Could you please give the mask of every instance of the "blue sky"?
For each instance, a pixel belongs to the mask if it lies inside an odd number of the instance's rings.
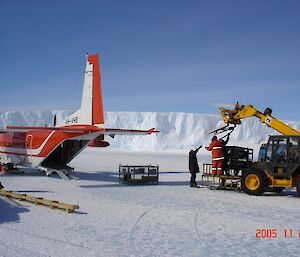
[[[299,104],[300,84],[300,1],[285,0],[187,1],[165,1],[79,0],[54,0],[50,1],[26,0],[0,0],[0,111],[15,109],[75,109],[80,106],[81,91],[86,52],[99,54],[102,77],[102,87],[105,111],[139,111],[190,112],[218,114],[218,107],[237,102],[253,105],[262,111],[267,107],[272,107],[274,117],[286,120],[300,120]]]

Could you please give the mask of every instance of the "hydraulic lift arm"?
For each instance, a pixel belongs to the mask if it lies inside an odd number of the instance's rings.
[[[239,105],[239,103],[238,102],[233,110],[222,108],[221,106],[220,111],[221,115],[224,121],[227,125],[231,124],[238,125],[236,124],[241,124],[241,119],[249,117],[255,117],[259,118],[260,122],[264,123],[275,130],[284,135],[295,135],[299,136],[300,132],[294,129],[277,119],[271,116],[272,111],[270,108],[266,108],[263,114],[262,112],[261,112],[257,110],[251,105]]]

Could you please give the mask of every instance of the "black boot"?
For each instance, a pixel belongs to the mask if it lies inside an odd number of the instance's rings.
[[[1,183],[0,181],[0,189],[4,188],[2,184]]]

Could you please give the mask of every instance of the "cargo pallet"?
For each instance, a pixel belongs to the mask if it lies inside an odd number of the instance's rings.
[[[159,166],[145,165],[121,165],[120,163],[119,168],[119,183],[134,184],[142,184],[149,183],[158,184],[159,178]]]
[[[219,189],[236,190],[240,191],[241,189],[241,176],[237,175],[222,175],[218,176],[216,175],[212,175],[211,168],[212,164],[206,163],[203,164],[202,185],[210,186],[211,184],[210,188],[214,190],[215,189]]]
[[[0,196],[3,196],[8,198],[12,198],[16,199],[20,201],[26,201],[32,203],[36,205],[40,205],[51,208],[52,209],[57,209],[64,210],[68,213],[72,213],[76,210],[74,209],[79,209],[79,207],[78,205],[74,205],[63,203],[57,201],[51,200],[47,200],[40,197],[37,197],[29,196],[25,194],[21,194],[11,191],[7,191],[3,189],[0,189]]]

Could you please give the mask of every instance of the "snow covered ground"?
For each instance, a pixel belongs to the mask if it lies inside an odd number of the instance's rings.
[[[8,257],[61,256],[167,256],[299,256],[300,239],[298,235],[300,228],[300,199],[295,196],[295,191],[285,191],[278,195],[268,194],[260,197],[250,196],[243,193],[227,191],[213,191],[207,188],[196,189],[188,187],[189,173],[187,173],[187,154],[171,153],[159,153],[127,152],[105,149],[86,149],[71,164],[77,170],[76,174],[81,180],[66,181],[37,174],[0,176],[0,180],[7,189],[27,193],[27,194],[79,205],[80,209],[76,213],[68,214],[60,211],[0,198],[0,256]],[[159,164],[161,173],[159,185],[135,186],[119,185],[118,180],[118,166],[120,164]],[[277,229],[277,238],[256,239],[256,229]],[[284,238],[284,229],[293,229],[293,238]],[[198,159],[200,164],[209,161],[209,156],[199,154]]]

